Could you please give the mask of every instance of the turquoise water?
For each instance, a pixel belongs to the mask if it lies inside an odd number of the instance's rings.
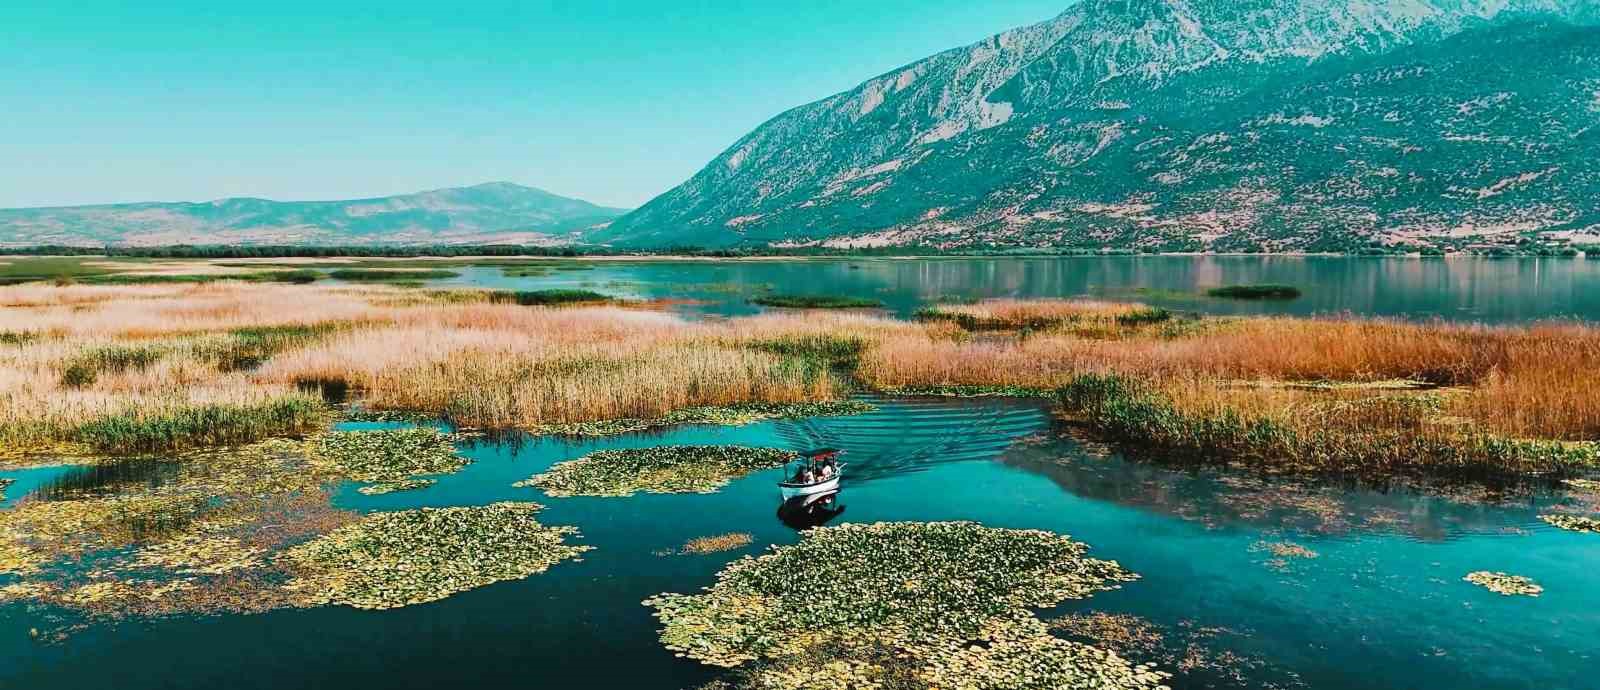
[[[1217,470],[1182,470],[1127,460],[1102,446],[1062,436],[1040,404],[1003,400],[890,400],[874,414],[732,427],[697,426],[586,441],[517,437],[463,445],[473,464],[426,490],[368,497],[342,486],[333,499],[342,508],[377,510],[535,499],[547,506],[542,523],[578,526],[592,553],[525,580],[494,584],[440,601],[381,613],[335,608],[95,625],[57,644],[35,643],[25,633],[49,612],[0,604],[0,688],[375,687],[687,688],[716,677],[710,669],[673,656],[657,643],[655,621],[639,601],[661,591],[691,592],[709,584],[728,560],[799,538],[777,515],[776,470],[757,473],[708,495],[640,495],[628,498],[552,498],[510,485],[553,464],[600,449],[668,444],[742,444],[793,448],[823,442],[846,448],[848,463],[837,522],[972,519],[991,526],[1040,528],[1069,534],[1144,576],[1122,588],[1042,615],[1095,611],[1136,615],[1167,629],[1174,644],[1187,645],[1183,632],[1203,630],[1194,653],[1215,662],[1174,679],[1174,687],[1461,688],[1588,688],[1600,658],[1600,536],[1558,531],[1535,519],[1544,507],[1576,499],[1552,490],[1497,495],[1474,487],[1428,492],[1269,478]],[[1532,577],[1546,588],[1543,597],[1503,597],[1460,580],[1474,570],[1500,570]],[[751,532],[755,543],[739,551],[697,556],[659,556],[692,537],[731,532]],[[9,501],[66,479],[71,467],[0,473],[18,479]],[[1288,540],[1317,554],[1275,565],[1263,544]],[[133,469],[141,477],[160,482],[160,469]]]
[[[880,299],[889,311],[902,317],[939,298],[1037,297],[1092,297],[1142,301],[1170,308],[1224,314],[1258,313],[1303,315],[1347,313],[1415,319],[1443,319],[1502,323],[1574,317],[1600,321],[1600,261],[1560,258],[1494,259],[1465,257],[1407,258],[1200,256],[1117,256],[1113,257],[764,260],[752,261],[595,261],[576,264],[588,270],[558,270],[542,276],[513,279],[494,266],[468,267],[446,284],[522,289],[557,287],[585,288],[620,296],[695,300],[699,303],[680,306],[684,312],[735,315],[759,311],[747,300],[764,292],[795,294],[843,294]],[[1238,301],[1203,297],[1205,288],[1249,283],[1278,283],[1300,287],[1304,296],[1292,301]]]

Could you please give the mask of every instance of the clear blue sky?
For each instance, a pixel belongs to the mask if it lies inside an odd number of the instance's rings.
[[[10,0],[0,3],[0,207],[254,196],[282,199],[318,199],[372,196],[506,179],[610,205],[635,206],[682,181],[743,134],[782,110],[830,95],[915,59],[1055,15],[1071,0],[861,0],[469,2],[381,2],[93,2]]]

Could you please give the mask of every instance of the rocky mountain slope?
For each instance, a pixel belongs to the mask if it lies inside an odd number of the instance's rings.
[[[1187,250],[1341,250],[1370,244],[1457,247],[1536,234],[1582,238],[1600,232],[1600,2],[1561,0],[1084,0],[1051,20],[927,58],[829,98],[783,113],[740,140],[690,180],[588,237],[594,241],[636,245],[1033,246]]]
[[[481,243],[507,242],[537,244],[566,242],[575,233],[606,222],[626,212],[510,183],[498,182],[460,188],[450,188],[396,196],[354,200],[285,202],[250,198],[233,198],[197,203],[146,203],[0,210],[0,245],[81,245],[250,244]]]

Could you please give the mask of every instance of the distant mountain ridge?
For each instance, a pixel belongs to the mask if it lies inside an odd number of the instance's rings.
[[[867,81],[850,91],[782,113],[731,146],[691,179],[587,237],[619,245],[739,245],[1107,247],[1173,250],[1340,250],[1367,244],[1452,246],[1530,235],[1600,237],[1600,14],[1599,3],[1550,0],[1084,0],[1054,19],[939,54]]]
[[[610,221],[626,210],[606,207],[507,182],[490,183],[377,198],[328,201],[279,201],[251,198],[229,198],[206,202],[157,202],[0,210],[0,245],[119,245],[136,246],[176,244],[441,244],[497,243],[566,244],[577,233]]]

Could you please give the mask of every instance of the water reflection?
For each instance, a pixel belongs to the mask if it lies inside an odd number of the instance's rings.
[[[1260,475],[1230,469],[1179,467],[1131,460],[1098,443],[1052,434],[1016,446],[999,457],[1007,465],[1040,474],[1076,496],[1138,508],[1219,529],[1249,528],[1334,536],[1376,532],[1398,534],[1417,541],[1443,542],[1481,534],[1514,534],[1544,527],[1536,515],[1570,503],[1574,498],[1550,485],[1493,486],[1469,484],[1421,486],[1403,484],[1376,486],[1355,481]]]
[[[172,458],[136,457],[72,466],[44,481],[26,495],[30,498],[40,500],[68,500],[121,493],[133,490],[158,488],[176,479],[181,464]]]
[[[783,524],[797,531],[802,531],[826,525],[845,512],[845,506],[837,500],[841,492],[836,491],[822,496],[801,496],[783,501],[777,512],[777,516]]]
[[[813,293],[825,285],[827,292],[880,299],[891,313],[904,317],[937,298],[1042,297],[1094,296],[1145,301],[1171,308],[1223,314],[1307,314],[1349,313],[1410,318],[1513,322],[1566,317],[1600,319],[1600,262],[1560,258],[1516,259],[1197,256],[1125,256],[1117,257],[1028,257],[750,261],[596,262],[589,271],[556,271],[533,277],[506,276],[499,267],[472,267],[444,283],[519,289],[574,286],[641,298],[694,300],[700,303],[681,307],[688,313],[735,315],[760,311],[749,299],[764,292]],[[1283,283],[1302,288],[1303,298],[1284,302],[1245,302],[1205,298],[1205,288],[1244,283]]]

